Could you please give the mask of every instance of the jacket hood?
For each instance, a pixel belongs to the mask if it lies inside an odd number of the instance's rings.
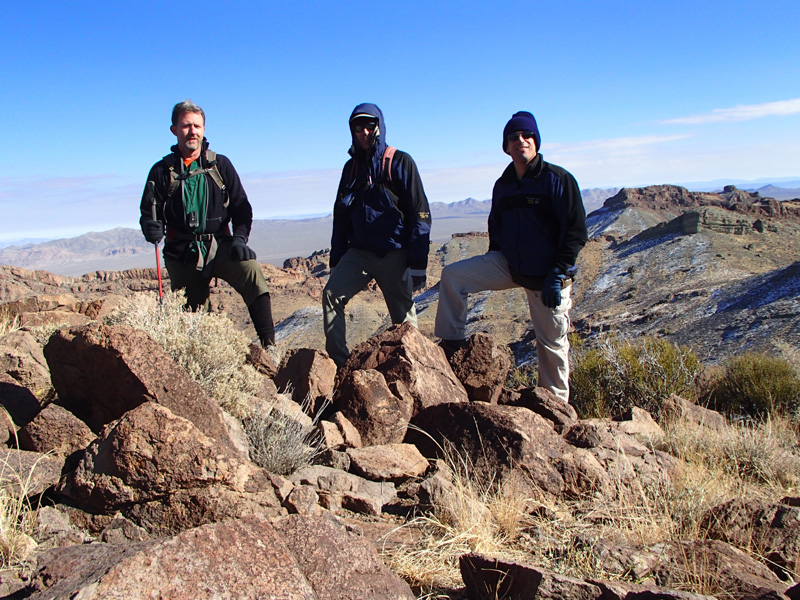
[[[356,106],[353,110],[348,120],[348,126],[355,116],[360,114],[364,114],[376,117],[378,124],[378,134],[376,138],[374,147],[375,151],[371,158],[372,158],[374,173],[379,172],[381,158],[387,145],[386,142],[386,127],[382,111],[377,105],[370,103],[363,103]],[[356,158],[364,158],[365,154],[357,143],[353,134],[351,128],[351,146],[349,152],[350,155]]]

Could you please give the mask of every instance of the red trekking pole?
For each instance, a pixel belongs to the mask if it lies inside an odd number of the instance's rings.
[[[156,259],[158,283],[159,302],[163,307],[163,292],[162,277],[159,253],[159,242],[155,242],[155,255]],[[153,221],[158,221],[157,216],[157,212],[156,199],[153,191],[154,186],[153,182],[148,182],[148,185],[151,186],[150,193],[151,191],[152,205],[152,217]]]

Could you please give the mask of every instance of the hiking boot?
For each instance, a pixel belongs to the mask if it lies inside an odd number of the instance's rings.
[[[275,344],[268,344],[262,346],[274,364],[276,368],[280,366],[282,356],[280,352]]]

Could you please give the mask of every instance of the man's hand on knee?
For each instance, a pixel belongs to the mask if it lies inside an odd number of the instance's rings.
[[[240,236],[235,236],[232,243],[231,250],[231,258],[237,261],[256,260],[256,253],[251,248],[246,245],[245,239]]]

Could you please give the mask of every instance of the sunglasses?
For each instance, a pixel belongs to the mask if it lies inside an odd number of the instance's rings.
[[[524,139],[530,139],[535,138],[534,132],[530,131],[516,131],[506,135],[506,139],[510,141],[515,140],[521,135]]]
[[[357,133],[361,133],[365,130],[371,133],[375,130],[377,126],[377,122],[370,122],[366,123],[355,124],[352,129]]]

